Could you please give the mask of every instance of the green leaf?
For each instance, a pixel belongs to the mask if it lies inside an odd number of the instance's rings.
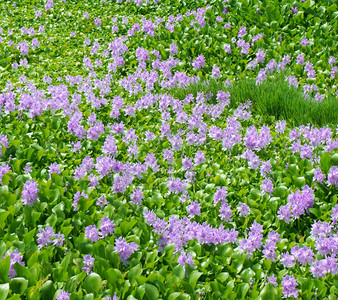
[[[8,277],[10,266],[10,257],[8,254],[4,259],[0,260],[0,282],[8,282]]]
[[[17,294],[23,294],[26,289],[28,286],[28,280],[22,277],[16,277],[10,281],[10,287],[13,292]]]
[[[48,280],[41,286],[40,290],[40,294],[41,300],[46,300],[50,299],[51,295],[54,295],[56,290],[55,289],[53,282],[51,280]]]
[[[168,298],[168,300],[173,300],[178,298],[181,294],[180,292],[173,292],[175,293],[171,293]]]
[[[147,298],[147,299],[152,300],[158,299],[159,298],[159,294],[158,290],[155,286],[151,284],[145,283],[144,288],[145,286],[145,294]]]
[[[203,273],[201,272],[197,272],[199,271],[195,270],[190,274],[189,278],[189,282],[190,286],[194,289],[199,278]]]
[[[271,300],[278,299],[278,294],[277,290],[272,283],[267,283],[261,292],[260,295],[262,299],[263,300]]]
[[[6,284],[0,284],[0,300],[6,300],[7,298],[8,292],[9,294],[9,283],[4,283]]]
[[[130,282],[134,282],[136,277],[137,277],[142,274],[142,267],[141,263],[139,263],[131,269],[128,274],[128,279],[132,281]]]
[[[50,191],[48,196],[49,202],[53,202],[57,200],[59,198],[60,194],[60,193],[59,189],[54,189]]]
[[[324,172],[324,173],[328,173],[328,172],[330,168],[330,154],[331,153],[327,152],[321,157],[320,161],[322,168]]]
[[[306,182],[304,177],[297,177],[294,181],[295,186],[299,188],[302,188],[305,184]]]
[[[53,279],[58,282],[64,282],[68,281],[69,278],[68,273],[63,267],[58,267],[60,268],[55,268],[53,271]]]
[[[27,267],[26,267],[22,265],[17,262],[15,262],[13,266],[13,267],[15,270],[17,274],[16,276],[25,277],[26,279],[30,279],[31,278],[31,274]]]
[[[237,290],[237,292],[238,298],[242,299],[245,298],[246,295],[249,290],[250,286],[248,283],[243,283],[239,285],[236,290]]]
[[[102,281],[100,275],[99,275],[96,273],[92,273],[88,275],[84,281],[83,286],[85,288],[88,293],[92,293],[97,294],[101,288],[102,286]]]
[[[240,276],[245,282],[249,282],[251,278],[253,278],[255,276],[255,272],[250,268],[248,268],[244,270],[240,275]]]

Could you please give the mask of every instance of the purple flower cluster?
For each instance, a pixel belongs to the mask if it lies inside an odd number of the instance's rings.
[[[338,262],[336,257],[334,256],[327,256],[323,259],[319,259],[321,260],[316,259],[312,264],[310,268],[310,271],[314,278],[321,278],[325,276],[327,274],[337,275],[338,273]]]
[[[96,225],[90,225],[85,228],[85,237],[89,239],[93,242],[97,242],[99,239],[104,238],[109,235],[112,235],[115,231],[115,223],[107,217],[103,217],[101,220],[101,224],[99,230],[97,229]]]
[[[297,245],[292,248],[291,249],[291,254],[288,253],[290,252],[282,253],[281,256],[281,262],[284,267],[292,267],[298,262],[303,265],[307,265],[308,263],[312,263],[314,255],[314,254],[311,248],[307,247],[303,247],[301,248]]]
[[[237,209],[239,213],[239,216],[242,217],[248,216],[250,212],[250,207],[245,203],[240,202],[238,203],[238,207]]]
[[[248,238],[245,238],[241,240],[239,244],[239,248],[240,252],[248,251],[248,256],[251,256],[254,251],[259,249],[262,245],[263,233],[263,226],[258,223],[255,220],[250,228],[250,230]]]
[[[45,229],[41,228],[39,228],[39,232],[37,235],[38,239],[37,240],[38,244],[38,248],[40,249],[45,246],[50,246],[48,245],[52,244],[58,247],[63,247],[65,240],[64,235],[59,232],[58,234],[55,234],[52,227],[48,226]]]
[[[282,205],[279,210],[277,218],[280,220],[284,220],[287,223],[291,222],[293,219],[297,219],[306,212],[313,206],[314,200],[314,192],[309,186],[305,185],[302,190],[302,194],[299,189],[294,193],[292,192],[288,197],[286,205]]]
[[[129,263],[127,259],[130,257],[133,252],[137,251],[137,250],[139,246],[134,242],[128,243],[125,238],[121,237],[120,237],[116,240],[115,241],[115,245],[114,250],[118,252],[119,253],[121,262],[126,265]]]
[[[199,201],[194,201],[190,203],[191,204],[187,206],[187,211],[190,215],[192,217],[196,215],[200,215],[201,206],[200,205],[198,202]]]
[[[4,163],[3,162],[0,166],[0,183],[2,183],[2,177],[7,173],[11,171],[11,170],[10,166]]]
[[[60,290],[60,295],[56,297],[56,300],[70,300],[70,294],[67,292],[63,290]]]
[[[205,64],[205,58],[203,54],[201,54],[193,61],[192,65],[194,69],[201,69]]]
[[[263,247],[264,248],[262,252],[263,253],[265,258],[270,260],[275,261],[276,259],[276,253],[275,251],[277,248],[276,244],[279,240],[280,242],[280,237],[279,233],[278,233],[273,230],[269,232],[268,235],[266,242]]]
[[[38,185],[33,179],[31,180],[29,182],[29,180],[25,182],[22,193],[22,202],[24,205],[28,205],[33,206],[33,203],[37,201],[38,197],[37,193],[39,192]]]
[[[179,264],[184,267],[186,263],[192,266],[194,265],[194,259],[193,261],[191,253],[188,253],[188,256],[184,250],[183,249],[180,253],[180,255],[178,259]]]
[[[238,232],[234,229],[224,229],[222,225],[218,228],[214,228],[207,224],[206,223],[200,224],[195,221],[191,222],[189,218],[185,217],[180,219],[175,216],[171,216],[168,221],[156,217],[153,211],[146,210],[144,213],[146,223],[154,227],[154,232],[160,235],[160,248],[163,249],[166,244],[174,243],[177,252],[181,250],[183,246],[187,245],[188,241],[196,239],[201,244],[212,244],[237,243]]]
[[[285,275],[282,279],[283,294],[283,298],[287,298],[291,297],[298,298],[299,291],[295,288],[298,284],[295,279],[293,275],[289,276],[290,275]]]
[[[91,255],[87,254],[88,255],[85,255],[83,259],[84,267],[81,269],[85,271],[88,276],[91,272],[92,274],[92,268],[94,264],[94,259]]]
[[[15,252],[10,253],[10,266],[8,276],[9,279],[13,279],[16,275],[17,274],[16,271],[13,266],[16,262],[23,266],[26,264],[21,260],[23,259],[23,255],[20,255],[20,254],[17,248],[13,251]],[[3,255],[2,259],[4,259],[6,255],[6,250]]]
[[[327,183],[330,187],[330,185],[335,185],[336,188],[338,188],[338,167],[336,166],[332,166],[334,167],[331,167],[328,174],[328,178]]]
[[[244,137],[244,144],[247,148],[248,149],[256,150],[258,151],[263,148],[266,148],[268,144],[272,141],[272,137],[270,133],[270,128],[267,126],[262,126],[262,127],[259,134],[257,132],[257,128],[253,125],[249,127],[248,126],[247,133]]]

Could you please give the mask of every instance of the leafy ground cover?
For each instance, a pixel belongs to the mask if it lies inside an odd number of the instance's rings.
[[[0,299],[274,299],[287,298],[316,299],[336,299],[338,294],[338,223],[337,64],[337,2],[328,0],[312,1],[174,1],[165,0],[151,1],[37,1],[1,1],[0,32],[0,276]]]

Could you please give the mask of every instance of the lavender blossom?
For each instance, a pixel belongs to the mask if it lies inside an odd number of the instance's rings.
[[[193,61],[192,65],[194,69],[201,69],[205,64],[205,59],[203,54],[201,54]]]
[[[70,294],[67,292],[63,290],[60,290],[60,295],[56,297],[56,300],[70,300]]]
[[[138,249],[138,245],[135,242],[127,243],[126,239],[122,238],[124,237],[120,237],[116,240],[115,241],[115,245],[114,250],[118,252],[119,253],[121,262],[125,265],[126,265],[129,263],[127,259],[131,256],[131,254],[137,250]]]
[[[284,275],[286,276],[282,277],[283,298],[294,297],[294,298],[298,298],[298,290],[296,289],[297,283],[293,275],[289,276],[290,275]]]
[[[10,267],[8,277],[9,279],[13,279],[16,275],[17,274],[15,268],[14,270],[14,265],[16,262],[23,266],[26,264],[21,260],[23,259],[23,255],[20,255],[20,254],[17,248],[10,254]],[[4,255],[5,257],[5,252]]]
[[[100,235],[103,237],[107,237],[105,236],[111,235],[113,234],[115,230],[114,225],[115,227],[115,223],[112,221],[107,217],[104,217],[101,219],[100,232],[101,230]]]
[[[184,267],[186,263],[194,267],[194,260],[192,258],[191,252],[190,254],[189,252],[187,256],[186,253],[183,249],[180,253],[180,257],[178,259],[179,264]]]
[[[93,242],[97,242],[100,239],[99,232],[97,229],[98,228],[94,225],[90,225],[85,228],[85,237],[89,239]]]
[[[36,202],[38,198],[38,197],[37,193],[39,192],[38,185],[33,179],[30,181],[26,181],[22,192],[22,202],[24,205],[28,205],[33,206],[33,202]]]
[[[87,254],[89,255],[85,255],[83,259],[84,267],[81,269],[85,271],[87,275],[88,275],[92,273],[92,268],[94,264],[94,259],[91,255]]]

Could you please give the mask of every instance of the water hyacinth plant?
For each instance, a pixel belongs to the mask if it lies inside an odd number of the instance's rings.
[[[337,2],[330,0],[275,1],[193,0],[176,1],[162,0],[49,0],[45,1],[2,1],[0,20],[0,299],[282,299],[336,299],[338,294],[338,226],[338,179]]]

